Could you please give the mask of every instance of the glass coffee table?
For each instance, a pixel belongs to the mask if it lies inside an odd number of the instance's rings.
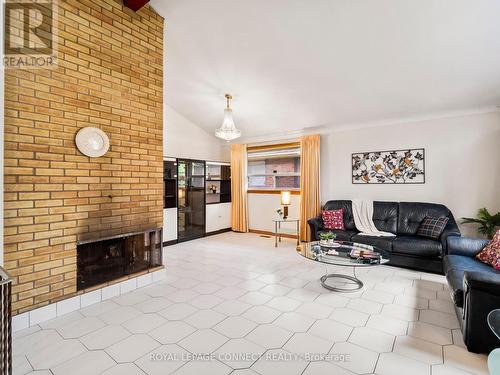
[[[330,265],[348,267],[352,267],[354,276],[333,273],[329,275],[328,268],[324,276],[320,277],[321,285],[326,289],[339,292],[352,292],[363,288],[363,282],[356,277],[356,268],[372,267],[384,264],[388,262],[390,257],[390,253],[377,247],[363,244],[345,241],[335,241],[331,243],[316,242],[303,243],[297,247],[297,253],[308,259]],[[338,279],[335,281],[348,281],[348,287],[327,285],[327,279]]]
[[[487,317],[487,321],[490,328],[493,333],[497,336],[499,340],[500,345],[500,309],[497,309],[490,312]],[[488,367],[491,374],[496,374],[500,373],[500,347],[490,352],[488,359]]]

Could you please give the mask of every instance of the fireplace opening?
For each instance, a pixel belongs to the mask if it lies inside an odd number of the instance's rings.
[[[121,278],[125,276],[144,271],[162,265],[162,237],[162,232],[160,228],[148,231],[124,234],[117,236],[103,238],[98,240],[80,241],[77,245],[77,290],[81,290]]]

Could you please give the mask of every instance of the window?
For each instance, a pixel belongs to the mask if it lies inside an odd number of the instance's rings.
[[[251,190],[300,190],[300,148],[296,146],[285,148],[275,148],[261,149],[255,149],[249,148],[248,155],[248,188]]]

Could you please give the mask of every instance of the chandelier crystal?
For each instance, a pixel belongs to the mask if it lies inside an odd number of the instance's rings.
[[[230,107],[230,101],[233,97],[229,94],[225,94],[227,105],[224,111],[224,118],[223,123],[221,127],[215,130],[215,136],[224,140],[229,141],[239,138],[241,135],[241,131],[236,128],[233,118],[232,114],[232,110]]]

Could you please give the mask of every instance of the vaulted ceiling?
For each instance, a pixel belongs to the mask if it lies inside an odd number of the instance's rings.
[[[337,128],[377,122],[497,107],[500,103],[500,0],[373,0],[151,0],[151,4],[166,20],[166,51],[167,103],[190,120],[211,132],[220,125],[223,117],[224,93],[229,91],[234,97],[233,105],[235,121],[246,137],[325,128]]]

